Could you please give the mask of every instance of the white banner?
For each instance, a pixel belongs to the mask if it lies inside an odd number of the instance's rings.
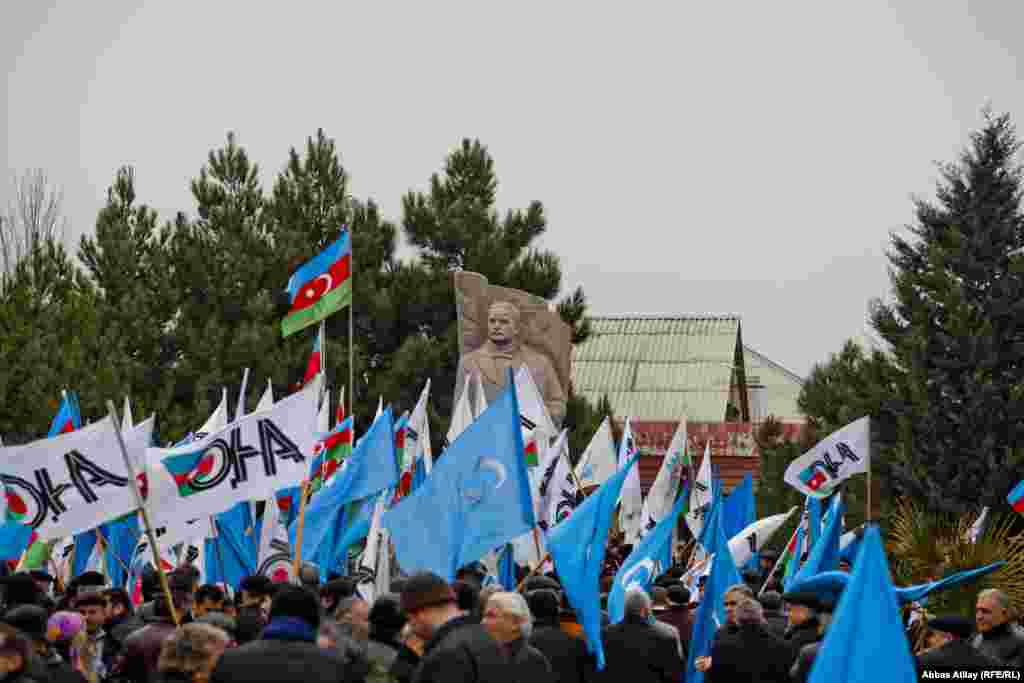
[[[124,462],[115,431],[118,427],[109,416],[100,421],[78,430],[27,444],[0,449],[0,477],[7,488],[10,512],[22,523],[33,527],[41,540],[70,536],[90,530],[109,520],[134,511],[137,507],[130,480],[131,475]],[[135,462],[142,461],[142,454],[150,442],[154,420],[150,418],[123,435],[130,459]]]
[[[699,539],[704,523],[704,517],[708,512],[713,500],[713,490],[711,472],[710,441],[706,445],[701,466],[690,491],[690,497],[689,510],[686,515],[686,522],[694,537]]]
[[[584,490],[590,487],[600,486],[617,472],[617,457],[611,431],[609,418],[605,417],[583,454],[580,458],[575,470],[577,479]]]
[[[315,439],[319,382],[311,382],[306,388],[275,404],[270,410],[253,413],[200,440],[171,449],[148,449],[146,458],[151,467],[150,495],[148,503],[154,524],[175,527],[186,521],[222,513],[241,501],[270,498],[278,490],[300,484],[308,473],[308,456],[312,451]]]
[[[684,417],[680,422],[667,450],[658,473],[644,501],[642,517],[644,521],[643,536],[670,514],[674,506],[680,485],[687,451],[687,422]]]
[[[792,461],[785,472],[784,481],[806,495],[821,499],[829,496],[841,482],[856,474],[867,472],[870,455],[870,438],[869,417],[863,417],[835,432],[823,440],[808,452]]]

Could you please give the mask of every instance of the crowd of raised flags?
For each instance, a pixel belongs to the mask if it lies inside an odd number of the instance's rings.
[[[333,573],[356,574],[360,593],[369,601],[387,592],[393,576],[428,570],[451,582],[460,568],[481,560],[495,581],[513,589],[518,567],[538,572],[554,568],[599,669],[604,665],[600,580],[613,527],[633,549],[618,568],[608,595],[608,619],[622,621],[627,591],[651,589],[655,579],[672,566],[682,521],[694,538],[684,581],[701,594],[690,642],[686,681],[702,681],[696,660],[708,656],[717,629],[725,622],[723,596],[798,508],[758,520],[750,475],[726,497],[713,473],[708,445],[697,470],[690,454],[686,419],[681,420],[649,493],[642,493],[637,462],[641,455],[627,417],[617,447],[607,418],[573,468],[564,431],[557,430],[527,368],[510,373],[505,390],[488,405],[478,377],[468,377],[455,405],[442,456],[434,462],[428,416],[429,380],[412,411],[398,416],[383,400],[369,429],[356,440],[353,416],[345,414],[343,389],[331,424],[331,392],[324,385],[324,318],[352,302],[351,247],[348,231],[340,239],[295,272],[287,287],[293,304],[281,327],[286,336],[320,322],[302,389],[276,402],[269,382],[254,411],[246,414],[247,370],[233,419],[228,419],[227,390],[206,423],[176,443],[162,448],[153,442],[155,416],[136,424],[127,398],[119,424],[112,413],[83,427],[75,392],[66,392],[46,439],[0,449],[5,511],[0,533],[0,557],[25,569],[46,568],[63,580],[95,568],[137,597],[143,571],[159,558],[162,571],[187,562],[200,570],[204,582],[237,586],[243,577],[261,573],[281,581],[292,580],[300,561],[318,567],[324,580]],[[864,681],[880,660],[889,680],[912,680],[913,665],[898,606],[999,568],[998,564],[902,590],[894,588],[877,528],[845,530],[841,484],[849,477],[870,471],[870,429],[866,417],[834,433],[791,464],[783,479],[806,496],[799,522],[777,562],[786,591],[824,580],[842,581],[844,592],[810,680]],[[1024,509],[1024,481],[1008,498],[1014,509]],[[144,525],[153,525],[158,548],[150,548]],[[834,576],[843,560],[855,567],[851,575]],[[146,517],[138,508],[132,486],[143,495]]]

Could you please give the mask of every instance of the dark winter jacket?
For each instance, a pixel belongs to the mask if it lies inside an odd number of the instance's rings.
[[[585,641],[565,633],[557,622],[547,622],[537,621],[534,625],[534,629],[528,643],[542,653],[550,663],[555,679],[559,683],[585,683],[593,678],[595,669],[593,659],[587,649]]]
[[[724,634],[714,643],[711,653],[712,664],[706,678],[709,683],[754,683],[758,682],[773,683],[789,683],[789,670],[793,658],[789,648],[785,641],[770,632],[766,626],[756,625],[743,625],[732,631]]]
[[[411,683],[420,662],[420,657],[412,650],[404,645],[398,645],[396,658],[393,663],[389,672],[393,679],[398,683]]]
[[[787,616],[778,611],[774,611],[764,610],[764,615],[767,625],[768,631],[780,638],[785,639],[788,628],[788,621]]]
[[[259,639],[262,631],[266,624],[266,620],[264,611],[261,607],[255,606],[241,607],[238,611],[236,619],[236,642],[240,645],[248,643]]]
[[[163,641],[175,631],[175,626],[169,617],[159,620],[155,620],[130,634],[125,640],[121,651],[114,666],[114,670],[121,679],[138,683],[146,683],[155,674]]]
[[[798,655],[803,646],[817,642],[822,638],[819,634],[820,622],[816,619],[812,619],[802,624],[791,627],[786,631],[783,639],[787,642],[794,658]]]
[[[811,669],[818,652],[821,645],[821,641],[817,641],[803,646],[799,651],[790,669],[790,678],[793,683],[806,683],[810,675]]]
[[[533,647],[524,639],[520,639],[509,644],[505,647],[509,660],[505,680],[514,683],[555,683],[551,665],[547,659],[540,651]]]
[[[1009,623],[1005,623],[992,629],[986,633],[975,634],[971,644],[980,652],[999,661],[1004,665],[1024,668],[1024,631],[1018,626]]]
[[[496,641],[491,638],[481,625],[472,623],[462,616],[441,626],[424,648],[424,655],[413,679],[414,683],[449,683],[455,681],[462,683],[490,683],[508,680],[505,670],[506,660]]]
[[[683,664],[678,654],[676,642],[645,621],[628,615],[621,623],[606,628],[602,635],[605,663],[605,669],[597,674],[596,680],[612,683],[678,683],[683,674]]]
[[[935,649],[919,655],[916,659],[917,670],[919,674],[926,669],[953,668],[961,670],[977,670],[983,668],[999,667],[1003,665],[997,660],[978,651],[965,640],[953,640]]]

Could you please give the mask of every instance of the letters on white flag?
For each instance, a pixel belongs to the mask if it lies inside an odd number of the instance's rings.
[[[171,449],[147,449],[147,459],[151,466],[150,498],[148,502],[155,523],[176,526],[183,521],[222,513],[241,501],[269,498],[278,490],[299,484],[308,473],[308,456],[312,451],[315,439],[319,382],[311,382],[307,387],[274,405],[270,410],[251,414],[200,440]]]
[[[690,494],[689,510],[686,515],[686,522],[694,538],[699,538],[704,525],[704,518],[710,508],[713,498],[711,474],[710,441],[706,445],[702,463]]]
[[[131,485],[131,474],[125,464],[115,430],[120,427],[109,417],[78,430],[24,445],[0,449],[0,478],[6,486],[10,513],[18,517],[18,521],[34,528],[41,541],[82,533],[114,518],[137,510],[137,505]],[[137,462],[150,442],[154,421],[152,417],[124,434],[125,446],[132,461]]]
[[[868,417],[863,417],[838,430],[823,440],[808,452],[792,461],[785,472],[784,481],[806,495],[821,499],[830,496],[839,484],[853,475],[866,472],[869,464],[870,452],[870,426]]]
[[[667,450],[658,473],[643,505],[644,534],[653,529],[660,522],[671,513],[680,487],[687,446],[687,423],[685,417],[680,422]]]

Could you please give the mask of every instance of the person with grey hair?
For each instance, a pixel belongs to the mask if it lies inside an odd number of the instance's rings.
[[[1024,631],[1018,626],[1012,623],[1010,617],[1010,599],[1004,591],[997,589],[988,589],[980,592],[976,604],[975,622],[977,633],[970,643],[978,651],[1001,662],[1006,665],[1020,668],[1024,667]]]
[[[500,592],[494,594],[489,598],[482,622],[483,627],[494,640],[498,642],[511,670],[511,679],[541,683],[545,682],[555,683],[550,663],[540,651],[528,644],[533,628],[533,618],[525,598],[518,593]]]
[[[334,616],[340,628],[340,632],[360,643],[365,643],[369,638],[370,625],[369,620],[370,606],[363,598],[357,595],[353,595],[340,601],[335,611]]]
[[[607,627],[602,635],[605,658],[605,667],[597,676],[595,680],[610,683],[624,681],[631,683],[677,683],[683,676],[683,664],[677,644],[654,624],[651,599],[644,591],[637,589],[627,591],[624,601],[624,617],[622,622]]]
[[[736,630],[725,633],[712,644],[710,666],[706,673],[707,683],[755,683],[761,681],[783,683],[788,683],[792,654],[784,641],[768,630],[761,604],[751,597],[738,597],[733,609]]]

